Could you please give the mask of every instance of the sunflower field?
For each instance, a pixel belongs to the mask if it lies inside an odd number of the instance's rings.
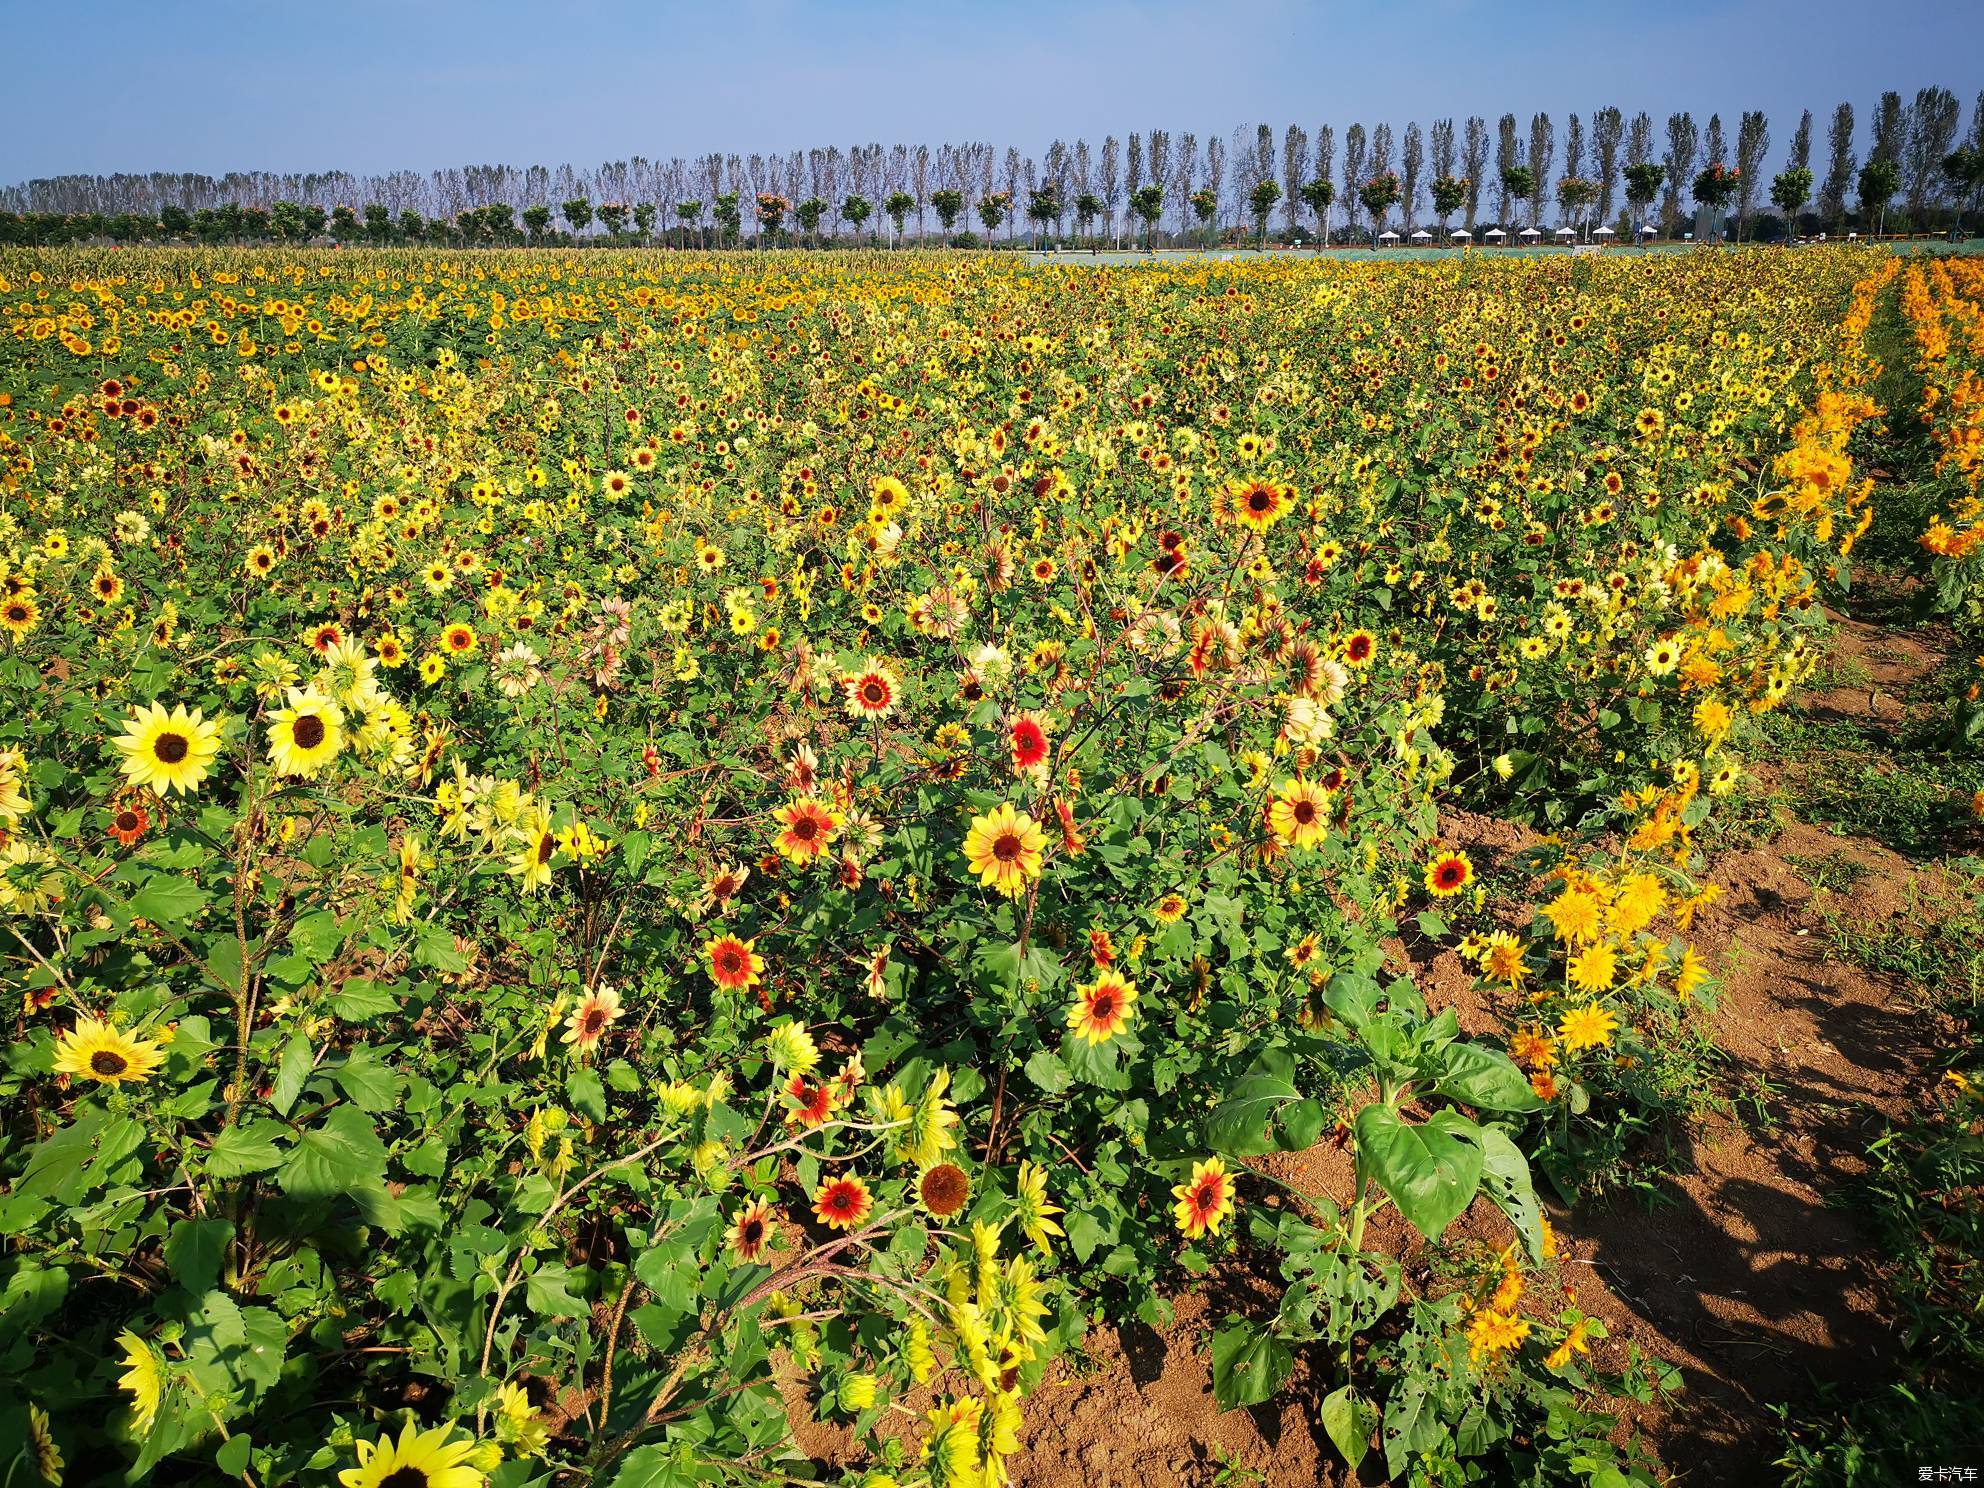
[[[1873,512],[1848,444],[1874,412],[1866,327],[1897,262],[1845,248],[1626,257],[1045,269],[950,255],[72,250],[0,253],[0,948],[10,990],[0,1170],[0,1445],[12,1482],[221,1481],[376,1488],[814,1482],[794,1429],[825,1421],[849,1444],[828,1480],[869,1488],[980,1488],[1026,1479],[1028,1395],[1092,1326],[1169,1317],[1169,1300],[1217,1268],[1244,1266],[1278,1297],[1206,1338],[1221,1405],[1264,1402],[1303,1370],[1337,1450],[1405,1481],[1655,1482],[1606,1413],[1597,1324],[1526,1285],[1554,1245],[1540,1193],[1574,1193],[1582,1145],[1636,1101],[1715,984],[1688,936],[1704,890],[1696,831],[1741,775],[1743,744],[1816,665],[1821,614]],[[1520,882],[1489,881],[1441,827],[1453,806],[1523,817],[1549,834]],[[1472,1037],[1405,974],[1403,936],[1457,946],[1504,1026]],[[1473,1210],[1506,1244],[1434,1281],[1372,1238],[1388,1210],[1430,1244]],[[1293,1192],[1263,1159],[1322,1142],[1352,1154],[1355,1179],[1337,1196]]]

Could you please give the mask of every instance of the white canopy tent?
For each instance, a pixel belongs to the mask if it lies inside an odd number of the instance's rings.
[[[1379,235],[1379,241],[1384,242],[1395,242],[1399,240],[1399,236],[1397,232],[1389,229]]]
[[[1416,242],[1423,242],[1431,240],[1432,235],[1423,229],[1414,232],[1411,236],[1411,241]]]
[[[1449,235],[1450,239],[1456,241],[1471,241],[1473,235],[1465,228],[1456,230]]]
[[[1575,230],[1567,226],[1563,226],[1556,230],[1555,236],[1559,238],[1571,238],[1576,236]]]
[[[1611,237],[1616,235],[1613,229],[1607,226],[1601,226],[1593,230],[1593,237]]]
[[[1505,231],[1498,227],[1489,229],[1484,235],[1485,238],[1499,240],[1505,238],[1507,235]]]
[[[1541,234],[1537,228],[1531,226],[1521,230],[1518,236],[1523,239],[1540,238]]]

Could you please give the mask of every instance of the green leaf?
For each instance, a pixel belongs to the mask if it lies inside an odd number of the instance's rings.
[[[1079,1261],[1085,1264],[1101,1245],[1113,1242],[1118,1237],[1114,1227],[1107,1227],[1085,1208],[1068,1215],[1065,1231],[1071,1248]]]
[[[1440,1052],[1440,1063],[1443,1067],[1433,1087],[1438,1094],[1478,1109],[1499,1112],[1522,1113],[1539,1109],[1543,1105],[1519,1067],[1506,1054],[1479,1044],[1455,1042]]]
[[[1369,1450],[1371,1436],[1378,1426],[1380,1417],[1377,1409],[1356,1395],[1349,1385],[1340,1387],[1325,1398],[1320,1410],[1320,1418],[1331,1440],[1353,1470]]]
[[[218,1280],[226,1248],[234,1233],[233,1221],[223,1218],[181,1220],[174,1224],[163,1248],[166,1261],[175,1279],[190,1292],[203,1293],[213,1288]]]
[[[1482,1127],[1479,1134],[1484,1154],[1482,1186],[1492,1200],[1504,1213],[1523,1240],[1532,1262],[1540,1264],[1543,1259],[1541,1213],[1535,1193],[1529,1164],[1516,1144],[1498,1127]]]
[[[1354,1031],[1361,1031],[1373,1016],[1380,991],[1376,983],[1366,976],[1340,972],[1329,979],[1324,988],[1323,997],[1325,1004],[1343,1023]]]
[[[349,1022],[364,1022],[392,1013],[398,1006],[398,999],[389,991],[368,980],[354,979],[345,983],[326,1000],[336,1017]]]
[[[575,1110],[597,1123],[606,1121],[607,1111],[604,1085],[597,1072],[586,1066],[576,1066],[567,1078],[566,1089]]]
[[[354,1107],[340,1106],[328,1113],[322,1125],[304,1132],[277,1177],[284,1191],[297,1198],[325,1198],[383,1191],[388,1153],[368,1116]]]
[[[563,1264],[551,1264],[542,1267],[529,1277],[526,1284],[526,1304],[532,1311],[541,1315],[565,1318],[585,1316],[587,1310],[586,1304],[570,1292],[569,1287],[573,1272]]]
[[[196,913],[208,901],[206,893],[186,879],[175,875],[151,874],[130,900],[127,907],[131,917],[145,919],[168,929],[176,928]]]
[[[277,1122],[264,1120],[241,1126],[225,1128],[217,1134],[208,1153],[207,1173],[216,1178],[231,1178],[275,1168],[285,1155],[274,1139],[287,1130]]]
[[[331,1072],[333,1081],[360,1109],[370,1112],[386,1111],[396,1105],[403,1082],[402,1077],[367,1044],[354,1047],[345,1061]]]
[[[1301,1151],[1315,1144],[1329,1116],[1323,1104],[1315,1099],[1304,1098],[1294,1084],[1295,1059],[1287,1049],[1271,1049],[1260,1055],[1242,1078],[1234,1083],[1206,1120],[1207,1141],[1216,1152],[1233,1156],[1252,1156],[1274,1151]]]
[[[457,973],[467,969],[467,959],[455,945],[454,936],[443,927],[423,923],[416,928],[414,957],[419,964],[444,973]]]
[[[1293,1355],[1287,1344],[1269,1332],[1245,1321],[1238,1321],[1214,1335],[1211,1349],[1215,1400],[1221,1411],[1258,1404],[1271,1398],[1288,1381],[1293,1369]]]
[[[1360,1162],[1366,1172],[1386,1190],[1403,1216],[1431,1241],[1465,1210],[1480,1185],[1484,1153],[1473,1137],[1480,1130],[1451,1111],[1441,1111],[1422,1124],[1407,1124],[1390,1105],[1378,1101],[1360,1110],[1355,1123]]]
[[[291,929],[290,943],[315,966],[320,966],[331,959],[346,937],[346,921],[333,910],[324,909],[299,918]]]
[[[220,1471],[230,1477],[240,1477],[248,1469],[253,1440],[247,1434],[236,1432],[215,1451],[215,1464]]]
[[[58,1131],[30,1152],[25,1170],[15,1186],[16,1195],[51,1198],[63,1204],[73,1204],[110,1179],[138,1151],[145,1138],[142,1123],[97,1108]]]
[[[645,1445],[626,1454],[608,1488],[692,1488],[706,1481],[696,1467],[690,1447],[679,1445]]]
[[[291,1037],[285,1048],[268,1102],[278,1115],[288,1116],[295,1105],[315,1067],[314,1052],[308,1035],[299,1028]]]
[[[1058,1095],[1070,1087],[1072,1078],[1067,1066],[1054,1051],[1044,1048],[1034,1052],[1026,1062],[1025,1072],[1035,1085],[1049,1095]]]

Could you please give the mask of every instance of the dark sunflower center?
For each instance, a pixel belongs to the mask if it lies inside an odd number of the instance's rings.
[[[606,1027],[606,1017],[604,1009],[596,1007],[587,1011],[582,1024],[582,1032],[588,1036],[597,1036]]]
[[[793,822],[791,829],[794,836],[802,841],[812,841],[818,834],[818,823],[811,816],[803,816]]]
[[[1113,1018],[1117,1008],[1117,1002],[1114,993],[1104,991],[1098,994],[1093,1000],[1092,1011],[1095,1020],[1105,1022]]]
[[[1009,833],[1000,836],[993,844],[993,855],[999,862],[1008,863],[1016,861],[1021,856],[1022,846],[1021,841],[1017,834]]]
[[[1261,490],[1255,490],[1249,497],[1248,503],[1251,510],[1257,514],[1265,513],[1272,507],[1272,497],[1268,492]]]
[[[740,1239],[745,1247],[757,1247],[765,1238],[766,1227],[763,1218],[754,1216],[745,1221],[740,1230]]]
[[[742,958],[734,948],[725,948],[718,953],[717,960],[718,969],[728,975],[735,975],[741,970]]]
[[[1298,823],[1304,825],[1312,824],[1316,814],[1314,804],[1306,800],[1296,802],[1291,813]]]
[[[548,833],[541,837],[537,851],[537,860],[540,864],[548,862],[555,852],[555,839]]]
[[[321,746],[326,736],[327,730],[322,718],[313,714],[305,714],[295,719],[292,725],[292,734],[295,744],[304,751],[313,750]]]
[[[872,706],[878,706],[887,700],[887,692],[885,688],[880,682],[871,680],[863,686],[863,699]]]
[[[158,735],[153,746],[155,758],[166,765],[178,764],[186,759],[191,752],[190,741],[183,735],[173,732],[166,732]]]
[[[921,1188],[923,1200],[932,1213],[945,1218],[960,1209],[968,1192],[968,1183],[962,1171],[953,1165],[945,1164],[932,1170],[924,1179]]]
[[[26,607],[17,603],[9,605],[6,612],[9,620],[15,623],[24,624],[29,616]]]
[[[139,823],[138,818],[135,812],[127,809],[118,813],[114,820],[114,824],[118,830],[129,832],[137,830]]]
[[[129,1067],[129,1061],[122,1055],[110,1050],[99,1050],[91,1056],[90,1065],[92,1072],[99,1076],[107,1078],[123,1074]]]
[[[431,1480],[424,1469],[410,1464],[398,1468],[393,1472],[380,1480],[379,1488],[427,1488]]]

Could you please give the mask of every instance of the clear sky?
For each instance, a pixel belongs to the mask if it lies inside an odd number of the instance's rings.
[[[360,173],[472,163],[548,164],[851,144],[983,139],[1038,155],[1049,141],[1159,127],[1225,136],[1236,124],[1345,124],[1546,110],[1557,120],[1613,103],[1627,110],[1721,112],[1732,142],[1741,109],[1764,108],[1779,157],[1803,107],[1814,110],[1816,156],[1834,103],[1853,101],[1862,129],[1881,90],[1943,84],[1962,99],[1965,130],[1984,75],[1984,0],[1660,0],[1630,5],[1611,0],[1431,0],[1411,5],[1290,0],[1012,0],[967,5],[936,0],[708,0],[576,0],[538,6],[518,0],[157,0],[122,6],[0,0],[0,35],[11,58],[0,102],[0,183],[68,172],[350,169]]]

